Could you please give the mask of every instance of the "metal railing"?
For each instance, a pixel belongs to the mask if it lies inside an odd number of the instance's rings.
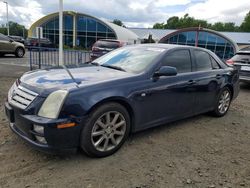
[[[54,48],[36,47],[31,47],[33,48],[29,48],[29,54],[30,70],[36,69],[58,67],[59,65],[59,53],[58,49]],[[84,63],[90,61],[90,51],[70,50],[64,50],[64,65],[68,66],[75,65],[79,65]]]

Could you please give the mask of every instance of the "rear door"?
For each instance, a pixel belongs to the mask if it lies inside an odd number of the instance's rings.
[[[224,76],[225,72],[211,55],[207,52],[202,50],[196,49],[192,51],[192,55],[195,63],[194,69],[195,81],[194,79],[195,85],[195,102],[196,104],[194,109],[196,113],[200,113],[205,112],[209,110],[212,110],[215,104],[216,99],[217,101],[217,96],[220,90],[220,87],[224,81],[225,77]]]

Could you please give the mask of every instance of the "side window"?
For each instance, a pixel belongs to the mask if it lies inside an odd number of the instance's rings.
[[[214,58],[210,56],[212,64],[212,68],[215,69],[220,69],[221,68],[217,62],[218,61],[214,60]]]
[[[192,72],[191,71],[191,59],[190,55],[189,50],[176,50],[166,56],[163,62],[162,66],[171,66],[176,68],[178,73]]]
[[[8,38],[4,36],[0,35],[0,40],[4,41],[8,41]]]
[[[210,56],[209,54],[203,51],[199,50],[194,50],[194,54],[196,61],[196,71],[205,71],[212,70],[212,66]]]

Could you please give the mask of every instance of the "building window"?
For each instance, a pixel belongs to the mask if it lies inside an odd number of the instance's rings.
[[[233,56],[235,52],[233,44],[229,41],[220,36],[210,32],[206,31],[199,31],[195,30],[193,31],[177,32],[173,35],[171,35],[171,33],[169,37],[165,37],[159,41],[161,42],[159,43],[167,43],[172,44],[187,45],[194,46],[197,44],[198,47],[200,47],[208,49],[217,54],[218,57],[225,61],[225,60],[229,59]]]

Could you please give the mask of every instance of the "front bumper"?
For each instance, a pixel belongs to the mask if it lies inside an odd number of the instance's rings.
[[[10,106],[7,101],[5,104],[5,111],[8,118],[10,122],[10,126],[11,130],[15,133],[30,145],[34,148],[42,152],[59,154],[74,153],[76,152],[79,145],[80,136],[81,130],[81,120],[78,118],[52,119],[45,118],[34,115],[23,115],[19,109],[15,109],[14,107]],[[60,129],[59,130],[56,125],[67,122],[75,122],[76,126],[68,128]],[[36,133],[33,129],[34,124],[44,127],[44,134]],[[36,138],[35,135],[45,137],[47,144],[40,143]]]

